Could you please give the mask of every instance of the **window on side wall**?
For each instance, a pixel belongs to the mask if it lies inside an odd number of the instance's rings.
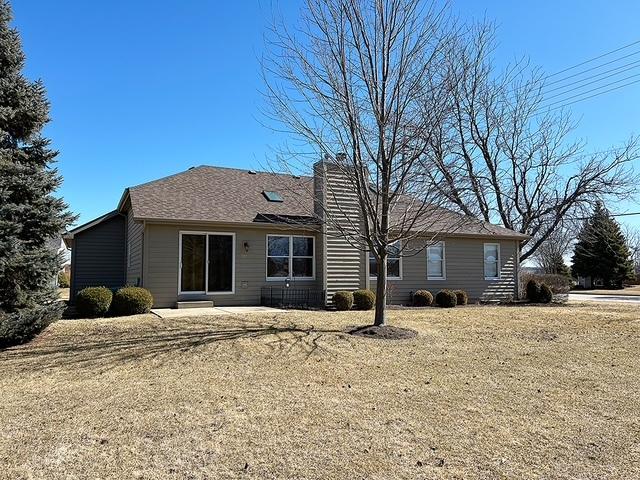
[[[402,277],[402,272],[400,250],[401,246],[399,241],[392,243],[388,248],[387,267],[387,278],[391,280],[400,280]],[[377,279],[378,267],[376,259],[373,252],[369,252],[369,274],[371,279]]]
[[[443,280],[446,278],[445,259],[445,243],[441,241],[427,247],[427,279],[432,280]]]
[[[484,243],[484,276],[486,280],[490,280],[499,279],[500,252],[500,248],[499,244],[495,243]]]

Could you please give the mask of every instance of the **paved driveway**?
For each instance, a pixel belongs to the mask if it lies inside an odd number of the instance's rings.
[[[606,302],[619,302],[636,304],[640,305],[640,296],[626,295],[616,295],[594,294],[569,294],[568,297],[569,301],[574,301],[579,302],[583,301]]]

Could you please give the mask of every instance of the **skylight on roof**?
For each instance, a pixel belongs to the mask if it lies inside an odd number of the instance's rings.
[[[269,202],[283,202],[283,198],[278,192],[272,191],[263,191],[262,193]]]

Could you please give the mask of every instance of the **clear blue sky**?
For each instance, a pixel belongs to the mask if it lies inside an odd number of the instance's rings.
[[[60,151],[59,168],[65,180],[61,193],[83,222],[115,208],[124,188],[201,164],[247,167],[259,167],[275,137],[259,123],[260,93],[259,58],[263,48],[263,33],[271,12],[270,0],[216,1],[205,0],[167,1],[150,0],[95,2],[72,0],[45,2],[34,0],[13,0],[15,24],[20,29],[27,58],[27,76],[44,80],[52,106],[52,121],[45,132]],[[503,63],[526,54],[549,74],[639,39],[640,2],[629,0],[610,2],[591,0],[540,1],[533,2],[453,0],[453,5],[462,17],[484,17],[498,22],[498,60]],[[572,110],[582,119],[576,135],[588,141],[591,150],[602,150],[627,138],[632,133],[640,133],[640,84],[575,105]],[[279,2],[285,17],[294,19],[302,2],[292,0]],[[640,205],[619,205],[619,210],[640,210]],[[640,225],[640,217],[624,220]]]

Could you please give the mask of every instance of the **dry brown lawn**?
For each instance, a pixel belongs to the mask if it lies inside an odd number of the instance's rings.
[[[469,307],[450,310],[433,309],[390,312],[390,324],[418,330],[419,337],[406,341],[383,341],[342,334],[347,326],[371,321],[372,313],[289,312],[275,316],[262,314],[163,320],[151,316],[58,322],[29,345],[0,352],[0,477],[14,479],[216,479],[237,478],[260,479],[303,478],[331,479],[462,478],[640,479],[640,324],[638,307],[610,303],[551,307]]]

